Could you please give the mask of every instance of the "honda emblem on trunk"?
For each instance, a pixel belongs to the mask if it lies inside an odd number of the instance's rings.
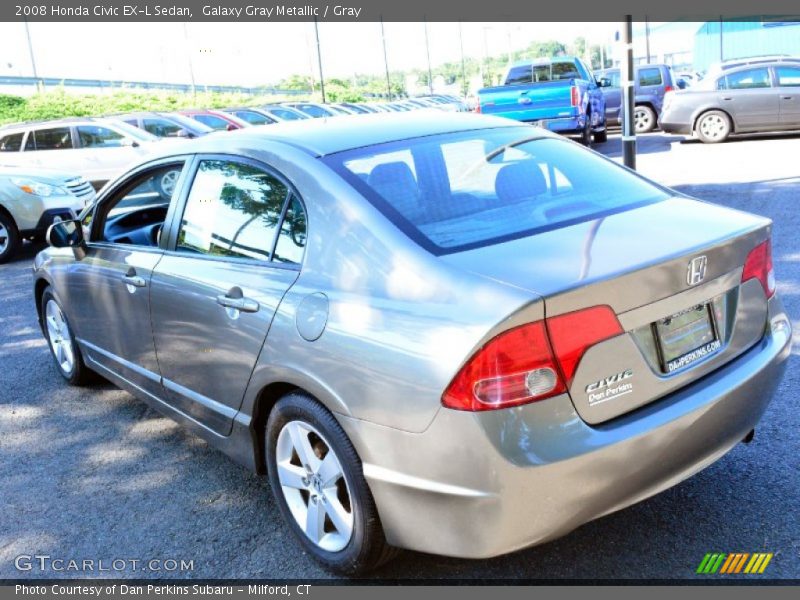
[[[688,265],[687,276],[687,285],[692,286],[697,285],[703,281],[705,277],[707,264],[707,256],[703,255],[695,258],[690,261]]]

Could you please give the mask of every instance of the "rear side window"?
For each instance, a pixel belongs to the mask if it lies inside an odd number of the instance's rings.
[[[518,66],[511,68],[506,79],[506,85],[517,85],[531,83],[532,81],[532,70],[530,65],[525,65],[521,66]]]
[[[427,137],[386,144],[331,155],[324,160],[347,180],[413,240],[435,254],[443,254],[501,242],[589,220],[665,199],[669,196],[662,190],[607,160],[586,151],[565,140],[546,137],[537,139],[528,127],[509,127]]]
[[[193,114],[191,117],[203,124],[215,130],[223,130],[227,129],[229,122],[222,118],[214,115],[202,114]]]
[[[293,111],[277,108],[270,108],[269,112],[284,120],[302,120],[304,117],[298,114]]]
[[[795,87],[800,86],[800,68],[792,67],[779,67],[775,69],[778,80],[778,85],[784,87]]]
[[[100,126],[78,126],[77,131],[81,148],[120,147],[125,136],[109,128]],[[37,138],[37,147],[38,145],[38,136]]]
[[[38,150],[48,150],[73,149],[70,127],[59,127],[46,129],[36,130],[31,133],[34,135],[29,135],[29,144],[31,139],[33,140],[33,149]],[[31,148],[26,146],[26,150]]]
[[[769,72],[767,68],[757,68],[755,69],[750,69],[727,75],[723,78],[725,81],[725,87],[720,87],[717,89],[746,89],[769,88],[771,85]]]
[[[21,149],[24,133],[18,133],[0,137],[0,152],[17,152]]]
[[[215,256],[265,261],[269,260],[283,207],[289,193],[287,186],[273,176],[258,168],[247,164],[220,160],[203,160],[199,166],[193,182],[181,224],[176,250]]]
[[[274,120],[268,117],[252,111],[238,111],[233,114],[238,117],[254,125],[260,125],[271,124],[275,122]]]
[[[299,265],[302,261],[306,240],[307,231],[306,226],[306,214],[302,204],[296,197],[292,195],[281,227],[273,258],[274,261]]]
[[[561,80],[577,78],[582,78],[583,76],[579,72],[575,64],[571,62],[556,62],[552,64],[552,80]]]
[[[646,68],[640,70],[638,76],[640,86],[657,86],[662,85],[663,81],[662,77],[661,70],[657,68]]]
[[[313,105],[301,104],[296,106],[298,109],[315,118],[327,117],[331,115],[326,111],[319,107]]]

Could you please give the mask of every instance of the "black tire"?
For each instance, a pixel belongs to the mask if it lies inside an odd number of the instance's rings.
[[[594,133],[593,138],[594,142],[597,143],[603,143],[607,142],[607,129],[603,129],[602,131],[596,132]]]
[[[591,146],[592,139],[591,122],[591,114],[587,112],[584,127],[581,133],[578,142],[587,147]]]
[[[284,518],[307,552],[328,569],[349,576],[363,574],[394,558],[399,551],[387,544],[373,498],[363,475],[361,462],[354,448],[341,427],[332,415],[320,404],[307,394],[298,391],[289,394],[278,401],[270,414],[266,427],[265,438],[265,453],[270,484],[277,503]],[[353,517],[352,533],[346,547],[336,552],[330,552],[320,547],[308,537],[300,527],[288,504],[283,492],[277,469],[277,447],[279,435],[286,425],[294,421],[300,421],[310,425],[320,433],[338,458],[349,489],[349,504]]]
[[[18,230],[14,221],[7,213],[0,211],[0,223],[3,227],[0,230],[2,237],[0,240],[0,264],[6,263],[14,257],[19,250],[22,244],[22,240]]]
[[[61,304],[51,287],[47,287],[43,293],[40,308],[42,316],[42,330],[55,363],[55,367],[60,374],[71,386],[84,386],[95,381],[97,377],[85,364],[68,320]],[[66,332],[72,345],[73,355],[72,367],[68,369],[63,368],[56,355],[47,324],[47,306],[50,301],[55,302],[61,312],[67,328]]]
[[[703,143],[719,143],[725,141],[729,136],[732,130],[732,124],[730,118],[724,111],[712,110],[704,113],[697,119],[695,130],[697,136]]]
[[[649,133],[655,128],[657,121],[657,117],[655,111],[647,105],[637,105],[634,109],[634,117],[635,133],[638,134]]]

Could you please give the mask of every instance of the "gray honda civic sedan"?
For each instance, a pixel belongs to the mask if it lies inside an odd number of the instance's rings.
[[[791,326],[775,290],[768,219],[684,197],[550,132],[502,119],[474,115],[419,112],[298,121],[175,145],[109,184],[82,219],[54,224],[47,235],[51,245],[34,259],[35,304],[58,371],[71,384],[81,385],[98,373],[184,425],[249,469],[268,476],[281,513],[306,550],[328,567],[351,575],[376,567],[402,548],[458,557],[491,557],[556,538],[591,520],[656,494],[708,466],[751,435],[781,377],[790,350]],[[154,191],[153,180],[174,169],[180,172],[170,199]]]

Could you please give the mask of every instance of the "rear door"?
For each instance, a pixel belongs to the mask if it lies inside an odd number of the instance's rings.
[[[782,128],[787,129],[796,129],[800,128],[800,67],[786,66],[774,67],[779,94],[780,112],[780,123]]]
[[[778,128],[780,125],[779,90],[772,85],[770,70],[766,67],[760,67],[741,70],[728,74],[718,80],[720,106],[732,115],[736,124],[736,131],[757,131]]]
[[[89,172],[91,180],[101,182],[110,180],[118,175],[140,155],[139,151],[127,137],[120,132],[102,125],[86,124],[76,126],[76,144],[75,155]]]
[[[608,121],[614,123],[618,122],[620,118],[621,101],[620,70],[611,70],[601,76],[609,79],[609,86],[602,88],[606,103],[606,117]]]
[[[298,276],[305,243],[305,212],[298,197],[282,177],[262,164],[225,156],[203,156],[198,159],[190,189],[172,227],[168,251],[153,273],[151,296],[155,344],[167,402],[223,436],[229,432],[278,305]]]

